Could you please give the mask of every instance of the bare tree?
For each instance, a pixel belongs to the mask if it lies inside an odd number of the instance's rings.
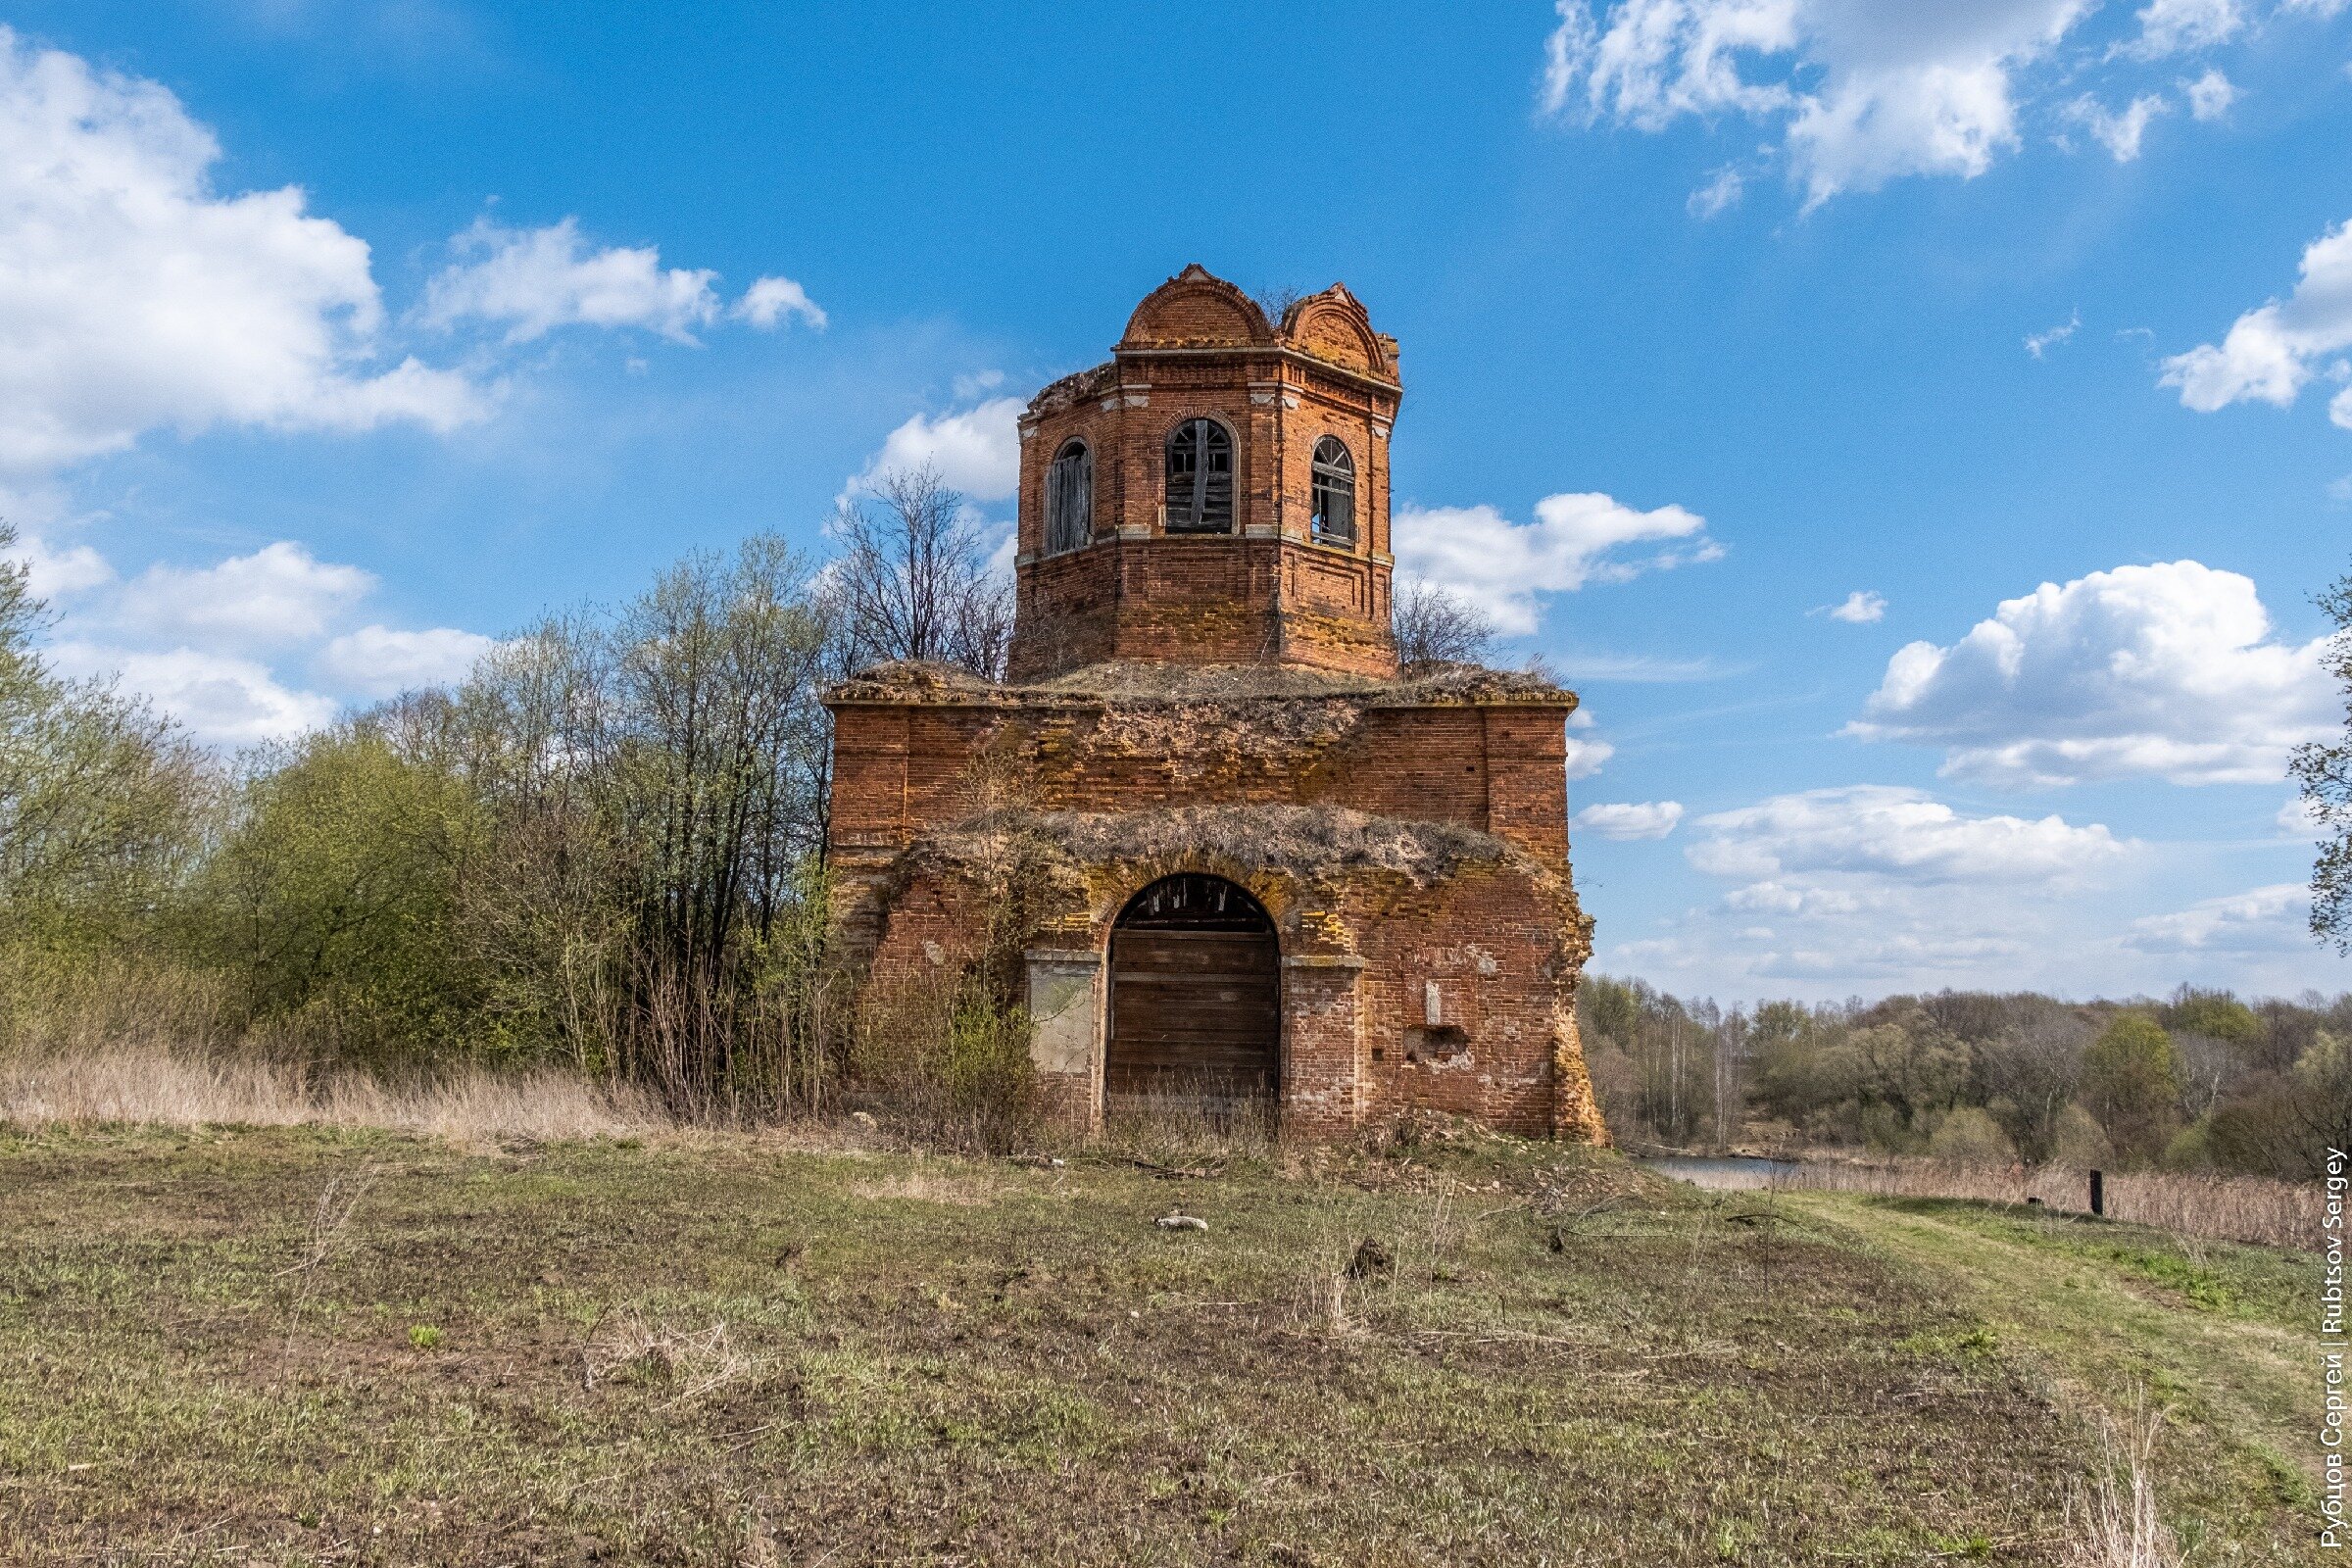
[[[2048,1158],[2055,1142],[2059,1116],[2074,1097],[2080,1081],[2082,1054],[2094,1030],[2072,1010],[2056,1011],[2012,1027],[1976,1047],[1974,1068],[2002,1127],[2028,1161],[2038,1162]]]
[[[980,521],[933,468],[884,472],[873,484],[870,501],[842,501],[830,526],[844,553],[828,571],[823,589],[849,669],[886,661],[935,662],[959,665],[989,679],[1001,678],[1011,628],[1011,598],[1007,585],[988,571],[988,553]]]
[[[1410,665],[1443,662],[1482,662],[1498,632],[1489,615],[1458,596],[1421,579],[1410,579],[1396,598],[1392,621],[1399,663]]]
[[[2310,926],[2315,938],[2331,943],[2342,953],[2352,954],[2352,574],[2348,574],[2316,598],[2318,605],[2339,628],[2324,656],[2324,664],[2344,683],[2347,706],[2347,734],[2334,744],[2308,743],[2296,749],[2290,768],[2317,827],[2325,834],[2313,871]]]

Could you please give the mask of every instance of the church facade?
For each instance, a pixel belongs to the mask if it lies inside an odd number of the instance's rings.
[[[1516,1134],[1605,1141],[1577,1038],[1573,1004],[1591,934],[1570,879],[1564,732],[1577,698],[1537,676],[1463,665],[1399,666],[1391,622],[1389,439],[1401,398],[1396,347],[1342,285],[1296,302],[1275,322],[1240,289],[1193,267],[1143,301],[1107,363],[1046,387],[1022,416],[1015,628],[1004,683],[934,665],[883,665],[836,688],[830,848],[840,924],[870,989],[925,980],[991,957],[1029,1006],[1036,1076],[1054,1111],[1081,1130],[1152,1099],[1269,1115],[1286,1137],[1324,1138],[1413,1107],[1459,1113]]]

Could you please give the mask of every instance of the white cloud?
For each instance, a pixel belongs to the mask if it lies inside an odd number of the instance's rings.
[[[495,639],[452,627],[410,631],[370,625],[328,641],[317,660],[319,670],[344,689],[365,697],[383,698],[423,687],[453,684],[463,680],[480,658],[496,646]]]
[[[1734,117],[1759,122],[1779,134],[1762,158],[1782,161],[1810,208],[1843,191],[1871,190],[1912,174],[1976,177],[2021,144],[2021,122],[2032,112],[2050,112],[2044,98],[2097,70],[2108,86],[2154,88],[2155,82],[2124,82],[2156,62],[2212,49],[2244,33],[2251,16],[2247,0],[2150,0],[2136,11],[2137,32],[2100,55],[2080,36],[2106,0],[1557,0],[1539,103],[1546,114],[1658,131],[1686,118],[1716,123]],[[2136,156],[2141,132],[2168,101],[2142,90],[2112,116],[2089,97],[2055,112],[2084,121],[2121,162]],[[1727,170],[1688,200],[1693,217],[1712,217],[1739,191],[1738,175]],[[2212,119],[2227,107],[2228,82],[2211,73],[2187,91],[2197,118]],[[2283,8],[2331,15],[2346,0],[2287,0]]]
[[[2246,21],[2238,0],[2152,0],[2136,14],[2141,25],[2140,35],[2119,51],[2144,60],[2208,49],[2226,41],[2241,30]]]
[[[2181,83],[2193,119],[2199,122],[2211,122],[2225,117],[2237,97],[2237,88],[2218,70],[2208,69],[2199,78]]]
[[[936,416],[918,413],[893,430],[856,483],[861,484],[886,471],[932,467],[946,484],[975,501],[994,502],[1009,499],[1018,487],[1019,454],[1018,418],[1024,404],[1018,397],[992,398],[964,411]]]
[[[94,548],[84,545],[58,548],[39,535],[24,534],[18,540],[16,555],[26,570],[32,594],[48,602],[83,593],[114,581],[116,574],[112,565]]]
[[[810,327],[821,330],[827,325],[828,318],[825,312],[811,301],[801,284],[784,276],[763,276],[755,281],[733,308],[731,313],[761,330],[773,329],[795,316]]]
[[[1672,833],[1684,815],[1685,808],[1678,802],[1597,804],[1586,807],[1574,814],[1573,824],[1614,841],[1649,840],[1661,839]]]
[[[717,320],[721,311],[713,270],[662,268],[657,247],[586,249],[575,219],[567,217],[556,224],[529,230],[511,229],[484,217],[450,242],[461,258],[429,280],[420,315],[428,324],[447,326],[467,318],[509,323],[508,342],[529,341],[565,324],[644,328],[680,342],[694,343],[694,330]]]
[[[2347,474],[2329,482],[2327,488],[2327,494],[2330,500],[2339,504],[2352,503],[2352,474]]]
[[[1573,782],[1596,774],[1614,754],[1614,746],[1604,741],[1581,738],[1573,735],[1566,738],[1565,776]]]
[[[2028,335],[2024,340],[2024,345],[2032,358],[2041,361],[2049,348],[2067,342],[2081,327],[2080,310],[2071,312],[2069,320],[2039,333]]]
[[[2352,345],[2352,220],[2326,231],[2303,251],[2297,287],[2286,301],[2274,300],[2239,317],[2220,345],[2202,345],[2166,360],[2161,384],[2180,387],[2181,404],[2195,411],[2211,412],[2242,400],[2259,400],[2281,407],[2292,406],[2303,387],[2322,369],[2322,360]],[[2352,428],[2352,400],[2339,394],[2331,414],[2338,424]]]
[[[202,569],[157,564],[123,587],[119,613],[126,625],[164,633],[199,633],[235,643],[281,644],[308,641],[324,635],[333,617],[366,596],[376,584],[371,574],[358,567],[317,561],[302,545],[282,540]]]
[[[1886,599],[1876,591],[1854,590],[1838,605],[1818,608],[1809,613],[1826,615],[1830,618],[1851,624],[1868,624],[1882,621],[1887,605]]]
[[[1597,492],[1549,495],[1536,504],[1533,523],[1513,524],[1491,506],[1422,509],[1408,506],[1395,514],[1393,536],[1399,574],[1445,588],[1489,614],[1504,634],[1521,635],[1535,632],[1540,620],[1540,595],[1577,590],[1589,582],[1621,582],[1643,571],[1719,559],[1723,548],[1706,536],[1704,518],[1674,504],[1643,513]],[[1666,547],[1632,560],[1612,552],[1642,543]]]
[[[1727,166],[1716,171],[1706,183],[1692,191],[1687,201],[1687,209],[1694,218],[1711,219],[1739,204],[1744,191],[1744,175],[1737,166]]]
[[[2309,888],[2297,882],[2255,888],[2244,893],[2204,900],[2181,910],[2134,919],[2126,944],[2146,953],[2175,955],[2212,952],[2233,954],[2294,953],[2314,946],[2309,930]]]
[[[2183,784],[2277,781],[2292,745],[2328,734],[2337,718],[2335,694],[2320,663],[2322,639],[2299,647],[2278,642],[2253,581],[2239,574],[2184,562],[2118,567],[2007,601],[1949,648],[1917,641],[1898,651],[1848,735],[1940,746],[1947,751],[1942,772],[2005,786],[2050,786],[2094,779],[2153,775]]]
[[[2275,819],[2280,833],[2287,838],[2317,842],[2328,832],[2317,809],[2307,799],[2299,795],[2287,800],[2280,808]]]
[[[221,197],[210,184],[220,147],[161,84],[94,70],[69,53],[33,50],[0,24],[0,470],[37,474],[130,446],[143,431],[166,426],[191,433],[221,424],[286,429],[357,430],[402,419],[444,430],[485,415],[485,395],[463,376],[407,360],[387,370],[370,368],[383,313],[367,244],[329,220],[309,216],[299,187]]]
[[[163,652],[142,652],[83,643],[64,643],[47,650],[59,670],[72,675],[118,675],[125,688],[152,699],[159,709],[178,719],[202,743],[234,748],[289,739],[332,721],[338,707],[329,697],[286,689],[265,665],[250,660],[182,647]]]
[[[1677,916],[1660,933],[1603,947],[1603,966],[1689,988],[1835,998],[1858,990],[1934,989],[1943,985],[2016,987],[2035,982],[2074,992],[2098,942],[2084,932],[2083,912],[2111,906],[2114,881],[2142,858],[2143,845],[2117,838],[2103,825],[1962,811],[1916,789],[1856,785],[1783,795],[1695,819],[1684,856],[1696,870],[1730,884],[1719,900]]]
[[[1692,866],[1711,875],[1802,888],[1810,878],[1858,876],[1925,884],[1959,882],[1998,883],[2075,875],[2114,861],[2130,848],[2098,823],[2077,828],[2055,814],[2034,820],[2008,815],[1968,817],[1918,790],[1888,786],[1846,786],[1773,797],[1755,806],[1699,817],[1694,825],[1704,835],[1685,851]]]
[[[1906,0],[1613,0],[1597,23],[1587,0],[1557,0],[1558,24],[1548,40],[1544,108],[1656,130],[1687,115],[1711,119],[1734,113],[1781,125],[1789,171],[1813,206],[1843,190],[1868,190],[1908,174],[1979,175],[2018,141],[2015,74],[2045,56],[2092,7],[2089,0],[1979,0],[1976,4],[1922,6]]]
[[[2121,112],[2110,112],[2091,95],[2085,94],[2072,101],[2061,111],[2062,117],[2084,127],[2120,164],[2137,160],[2146,127],[2152,119],[2170,112],[2170,104],[2155,94],[2136,95]]]

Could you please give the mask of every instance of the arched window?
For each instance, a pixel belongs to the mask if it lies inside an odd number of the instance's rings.
[[[1312,456],[1312,537],[1319,541],[1338,544],[1353,544],[1355,537],[1354,508],[1355,474],[1353,462],[1345,444],[1335,437],[1327,436],[1318,441]]]
[[[1166,527],[1171,532],[1230,533],[1233,528],[1233,441],[1225,426],[1209,418],[1193,418],[1179,424],[1168,440],[1166,463]]]
[[[1093,540],[1092,455],[1083,441],[1074,439],[1064,444],[1047,471],[1045,490],[1046,553],[1058,554],[1083,548]]]

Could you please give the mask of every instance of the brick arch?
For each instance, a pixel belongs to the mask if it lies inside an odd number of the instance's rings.
[[[1156,1099],[1219,1119],[1239,1115],[1272,1118],[1282,1087],[1287,1051],[1279,931],[1269,911],[1242,885],[1210,873],[1181,872],[1154,879],[1130,896],[1110,922],[1106,969],[1108,983],[1102,1091],[1107,1104]]]
[[[1384,344],[1372,327],[1365,307],[1341,283],[1298,302],[1285,314],[1278,337],[1284,345],[1321,360],[1390,380],[1395,370]]]
[[[1240,288],[1194,264],[1148,295],[1132,314],[1119,348],[1238,346],[1272,345],[1276,336],[1262,310]]]

